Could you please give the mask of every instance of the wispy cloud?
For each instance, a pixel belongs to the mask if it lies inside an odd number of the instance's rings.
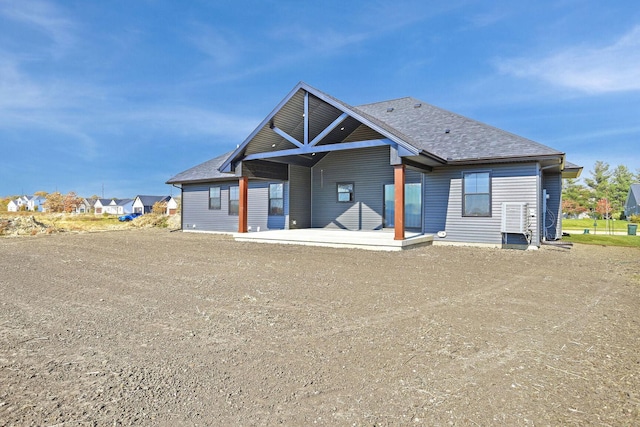
[[[25,25],[34,30],[41,32],[53,42],[54,48],[53,53],[56,54],[60,51],[64,51],[75,43],[75,39],[73,32],[74,24],[63,15],[53,4],[43,1],[22,1],[0,0],[0,16],[5,18]]]
[[[221,67],[229,66],[237,63],[240,59],[245,49],[243,42],[236,37],[225,33],[210,26],[203,24],[195,24],[190,33],[186,35],[186,39],[213,62],[214,66]]]
[[[214,136],[227,139],[231,142],[239,143],[256,127],[260,120],[249,118],[245,116],[237,116],[220,113],[212,110],[186,106],[170,105],[172,106],[150,106],[146,108],[110,116],[105,120],[126,124],[136,124],[143,127],[160,130],[164,133],[168,132],[184,136],[193,135]]]
[[[502,73],[513,75],[517,77],[538,79],[559,86],[590,93],[602,93],[640,90],[640,26],[636,26],[617,40],[609,45],[597,47],[587,46],[579,46],[567,48],[547,57],[527,58],[517,58],[498,61],[497,66]]]

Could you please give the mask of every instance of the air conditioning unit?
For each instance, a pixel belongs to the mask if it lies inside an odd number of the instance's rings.
[[[506,202],[502,204],[501,233],[510,233],[527,234],[529,231],[528,205],[524,202]]]

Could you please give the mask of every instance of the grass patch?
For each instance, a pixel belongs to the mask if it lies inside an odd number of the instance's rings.
[[[561,240],[577,243],[596,245],[611,246],[634,247],[640,248],[640,236],[616,235],[608,235],[604,234],[600,235],[586,234],[572,234],[569,236],[564,236]]]
[[[594,225],[594,219],[562,219],[562,229],[590,229],[593,233]],[[609,220],[608,225],[606,220],[601,219],[596,221],[597,223],[597,230],[606,230],[607,226],[614,231],[627,231],[627,224],[630,222],[623,220]]]
[[[104,215],[82,214],[77,215],[73,214],[57,213],[27,212],[28,213],[21,212],[17,213],[3,213],[1,218],[9,220],[20,217],[34,217],[35,220],[44,224],[53,231],[96,231],[131,228],[130,223],[123,223],[119,222],[117,216]]]

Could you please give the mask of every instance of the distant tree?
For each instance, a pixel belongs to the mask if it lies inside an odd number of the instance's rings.
[[[57,192],[47,194],[45,203],[44,204],[46,211],[55,213],[64,211],[64,199],[61,193],[56,191]]]
[[[0,212],[4,212],[8,210],[8,204],[11,200],[11,198],[10,197],[6,197],[4,198],[0,198]]]
[[[46,197],[48,194],[46,191],[36,191],[35,193],[34,191],[34,196]]]
[[[608,192],[610,185],[611,172],[609,170],[610,167],[608,163],[597,160],[592,171],[590,171],[592,177],[584,180],[587,186],[593,190],[596,200],[599,200],[608,197]]]
[[[585,212],[587,212],[590,210],[588,208],[577,203],[573,200],[568,200],[562,199],[562,212],[570,217],[576,217]]]
[[[612,216],[612,207],[609,200],[605,198],[603,198],[598,200],[595,211],[602,219],[610,219]]]
[[[567,208],[571,207],[572,211],[579,213],[585,212],[593,208],[591,201],[593,195],[591,191],[575,179],[565,179],[563,182],[563,192],[562,196],[563,202],[572,202],[567,204]],[[564,209],[564,204],[563,206],[563,212],[571,215],[571,213]]]
[[[631,184],[633,183],[634,177],[633,173],[624,165],[618,165],[613,173],[610,188],[609,195],[614,212],[622,212]]]
[[[64,212],[69,213],[73,212],[76,208],[83,200],[74,192],[69,192],[64,196],[63,200],[63,204],[62,208]]]

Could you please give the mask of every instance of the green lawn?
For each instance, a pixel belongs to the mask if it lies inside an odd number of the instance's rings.
[[[640,236],[636,235],[635,236],[621,235],[612,235],[600,234],[596,235],[590,234],[572,234],[569,236],[564,236],[562,240],[576,243],[611,246],[635,247],[640,248]]]
[[[594,227],[594,219],[562,219],[562,227],[564,230],[569,229],[590,229],[590,232],[593,233]],[[614,231],[622,231],[627,232],[627,227],[628,221],[620,220],[610,220],[607,225],[607,220],[597,220],[597,230],[603,232],[607,230],[607,226]]]

